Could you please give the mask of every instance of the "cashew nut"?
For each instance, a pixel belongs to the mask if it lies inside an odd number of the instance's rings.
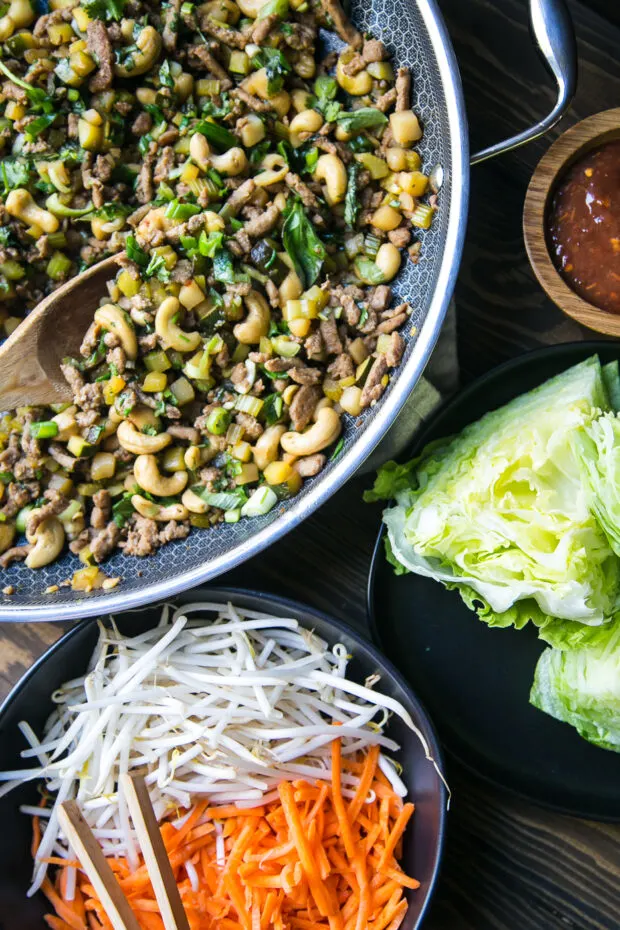
[[[16,29],[30,25],[35,20],[35,13],[29,0],[12,0],[5,15],[0,18],[0,41],[4,41],[14,34]]]
[[[55,560],[62,550],[65,539],[65,533],[62,523],[55,517],[49,517],[40,523],[33,534],[27,534],[28,541],[34,544],[25,561],[28,568],[33,569],[41,568]]]
[[[265,127],[263,122],[257,114],[250,113],[237,125],[239,134],[242,142],[245,147],[251,147],[255,145],[265,137],[266,132]]]
[[[136,455],[151,454],[159,452],[172,442],[172,438],[166,431],[153,436],[139,432],[129,420],[124,420],[118,425],[117,435],[120,445],[128,451]]]
[[[289,169],[286,160],[278,153],[268,154],[262,161],[261,164],[262,171],[254,177],[255,184],[259,187],[265,187],[282,181],[288,172]]]
[[[9,214],[35,227],[39,228],[45,233],[49,234],[57,231],[59,227],[59,219],[48,211],[41,208],[36,204],[31,194],[25,189],[18,188],[10,192],[5,203],[6,209]]]
[[[189,516],[188,509],[181,504],[172,504],[165,506],[149,501],[138,494],[134,494],[131,499],[132,506],[141,516],[152,519],[159,522],[180,521],[186,520]]]
[[[339,415],[330,406],[320,409],[314,424],[303,433],[293,432],[285,432],[280,441],[283,449],[290,454],[297,456],[304,456],[313,454],[320,451],[328,446],[339,436],[342,427]]]
[[[303,286],[301,281],[295,270],[291,267],[292,263],[287,253],[277,253],[282,261],[290,267],[290,270],[278,288],[281,306],[285,306],[287,300],[299,298],[303,291]]]
[[[255,19],[257,18],[262,8],[270,0],[241,0],[237,4],[245,16]]]
[[[354,49],[349,48],[342,52],[338,59],[336,69],[336,79],[338,84],[351,96],[362,96],[371,92],[373,82],[372,78],[367,70],[363,70],[354,75],[347,75],[344,70],[344,66],[349,63],[356,53]]]
[[[101,327],[113,333],[119,340],[127,358],[135,361],[138,351],[138,347],[136,335],[133,326],[128,317],[121,308],[114,304],[106,304],[95,311],[94,318],[95,322]]]
[[[192,489],[186,489],[182,496],[182,503],[188,511],[193,513],[202,514],[206,513],[210,506],[198,495]]]
[[[249,345],[258,344],[261,338],[267,335],[270,323],[270,309],[264,297],[254,289],[243,299],[248,311],[246,318],[235,326],[233,330],[234,335],[239,343]]]
[[[322,126],[324,121],[322,116],[315,109],[306,109],[299,113],[291,120],[289,128],[290,133],[298,134],[301,133],[313,133],[318,131]]]
[[[390,281],[395,277],[399,270],[401,263],[401,254],[397,247],[388,242],[382,244],[379,248],[375,259],[375,263],[382,272],[384,277],[384,281]]]
[[[189,148],[189,152],[190,156],[195,163],[202,171],[206,172],[209,167],[209,159],[211,152],[209,144],[206,138],[203,134],[196,132],[190,137]]]
[[[291,106],[291,99],[290,95],[287,91],[283,90],[269,98],[272,108],[277,114],[281,118],[285,117],[288,113]]]
[[[221,22],[233,25],[237,23],[240,17],[240,10],[238,5],[231,0],[209,0],[211,1],[200,5],[196,11],[200,19],[204,16],[215,19]]]
[[[241,86],[249,93],[264,99],[268,99],[268,78],[266,68],[261,68],[252,73],[242,82]]]
[[[347,173],[344,164],[340,158],[333,154],[324,154],[318,158],[314,174],[316,180],[325,182],[327,202],[331,205],[336,204],[344,200],[347,187]]]
[[[286,427],[281,424],[276,424],[272,426],[267,427],[257,440],[253,448],[253,455],[254,461],[260,471],[264,471],[269,464],[277,459],[280,442],[281,438],[286,431]]]
[[[137,457],[134,464],[134,472],[135,480],[142,489],[151,494],[158,497],[173,497],[179,494],[185,489],[188,479],[187,471],[179,471],[168,477],[164,477],[159,470],[157,460],[153,454],[144,454]]]
[[[155,322],[155,330],[165,348],[171,348],[180,352],[189,352],[197,349],[202,340],[198,331],[186,332],[179,327],[172,319],[182,311],[180,302],[174,297],[167,297],[160,305],[156,313]]]
[[[210,165],[220,173],[229,176],[235,176],[240,174],[245,171],[248,165],[247,157],[243,149],[239,147],[233,147],[223,154],[210,156]]]
[[[130,411],[126,418],[130,420],[134,425],[138,431],[142,431],[146,427],[152,427],[158,432],[161,426],[160,420],[152,408],[145,405],[139,405]],[[110,411],[110,415],[115,411],[113,407]],[[119,422],[125,418],[121,416],[117,422]]]
[[[15,536],[15,524],[8,522],[0,523],[0,553],[4,552],[11,547]]]
[[[140,32],[135,42],[137,49],[133,54],[128,53],[126,64],[115,64],[114,71],[116,76],[127,78],[139,76],[147,72],[159,57],[162,46],[162,38],[155,28],[151,26],[145,26]]]

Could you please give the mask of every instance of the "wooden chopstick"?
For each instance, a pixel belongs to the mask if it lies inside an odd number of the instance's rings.
[[[132,776],[126,773],[120,777],[120,783],[129,812],[131,816],[158,905],[165,930],[190,930],[189,923],[184,909],[168,855],[163,842],[146,784],[142,776],[136,775]]]
[[[60,825],[95,890],[104,909],[115,930],[142,930],[102,851],[100,846],[90,827],[84,818],[77,803],[72,800],[62,803],[58,815]]]

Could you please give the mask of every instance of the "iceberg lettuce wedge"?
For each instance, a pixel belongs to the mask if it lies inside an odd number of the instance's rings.
[[[380,472],[375,487],[367,499],[395,497],[398,505],[384,512],[392,558],[406,569],[458,588],[464,598],[489,624],[523,626],[529,619],[542,627],[554,627],[553,617],[592,625],[605,622],[620,605],[620,563],[614,554],[608,529],[604,532],[591,508],[592,492],[583,479],[582,435],[592,442],[589,431],[604,411],[612,411],[620,383],[617,366],[602,366],[594,356],[468,426],[459,435],[427,446],[418,459],[402,467],[389,462]]]
[[[583,738],[600,747],[620,752],[620,618],[596,628],[586,628],[580,644],[568,649],[545,649],[538,662],[529,701],[536,707],[557,719],[573,726]]]

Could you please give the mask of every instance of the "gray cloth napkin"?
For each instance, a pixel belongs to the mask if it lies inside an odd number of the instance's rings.
[[[459,374],[456,333],[456,312],[453,300],[450,305],[438,340],[424,374],[410,395],[398,416],[380,443],[359,470],[358,474],[365,474],[376,469],[386,461],[397,458],[406,451],[418,429],[434,412],[444,399],[456,391],[459,385]]]

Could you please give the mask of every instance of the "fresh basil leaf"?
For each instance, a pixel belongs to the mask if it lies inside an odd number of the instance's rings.
[[[191,128],[189,134],[191,135],[197,132],[205,136],[208,142],[220,150],[225,151],[239,145],[239,139],[225,128],[206,120],[201,120]]]
[[[376,108],[370,107],[364,107],[354,111],[340,113],[336,118],[339,125],[348,133],[356,133],[362,130],[369,129],[377,129],[387,124],[388,120],[385,114]]]
[[[268,47],[262,47],[252,58],[252,64],[256,69],[265,68],[267,79],[267,89],[269,95],[273,95],[282,90],[285,75],[291,71],[291,66],[287,59],[279,49]]]
[[[344,215],[345,223],[348,227],[353,228],[359,213],[360,205],[359,199],[357,194],[358,184],[358,179],[360,167],[358,163],[352,163],[348,169],[348,182],[345,200],[345,206]]]
[[[325,247],[307,217],[301,202],[297,200],[286,216],[282,233],[282,241],[300,279],[304,288],[308,288],[314,284],[320,274],[326,255]]]

